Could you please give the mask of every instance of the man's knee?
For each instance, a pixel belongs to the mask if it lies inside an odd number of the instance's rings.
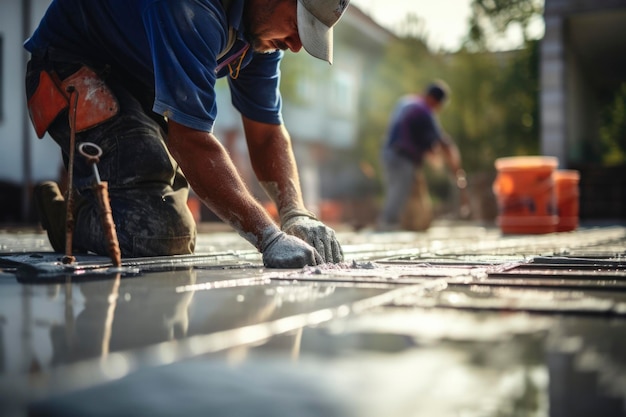
[[[194,253],[196,238],[196,226],[193,217],[186,204],[187,189],[173,190],[136,189],[112,190],[111,195],[112,216],[115,224],[122,257],[139,257],[177,255]],[[85,204],[78,213],[75,234],[75,241],[82,249],[103,255],[107,254],[107,245],[101,224],[100,211],[94,199],[89,197],[89,204]]]
[[[184,255],[193,253],[195,248],[196,238],[195,230],[190,231],[189,235],[169,237],[154,237],[132,236],[132,256],[137,257],[154,256]]]

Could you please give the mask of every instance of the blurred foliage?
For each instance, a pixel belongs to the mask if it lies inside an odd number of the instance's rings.
[[[544,0],[473,0],[471,4],[472,13],[470,18],[466,46],[470,50],[478,51],[488,49],[490,39],[495,35],[505,33],[510,26],[515,25],[520,28],[524,42],[529,41],[528,28],[532,21],[543,14],[543,8]]]
[[[601,111],[601,125],[599,132],[603,163],[610,166],[622,164],[626,164],[626,83],[623,83],[615,94],[613,101]]]

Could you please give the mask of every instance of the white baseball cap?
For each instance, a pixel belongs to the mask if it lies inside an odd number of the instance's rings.
[[[305,50],[311,55],[315,57],[326,61],[332,64],[333,56],[333,27],[341,17],[349,4],[349,0],[298,0],[297,5],[297,20],[300,39]]]

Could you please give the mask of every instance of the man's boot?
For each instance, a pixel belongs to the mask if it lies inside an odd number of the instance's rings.
[[[56,182],[47,181],[36,185],[33,191],[34,200],[39,216],[42,227],[47,233],[49,241],[55,252],[65,253],[66,229],[66,202]]]

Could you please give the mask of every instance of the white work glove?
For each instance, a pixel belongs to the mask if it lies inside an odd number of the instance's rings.
[[[343,251],[335,235],[335,231],[321,222],[311,213],[305,210],[291,210],[281,216],[282,230],[287,233],[303,240],[315,248],[321,256],[323,263],[338,263],[343,261]]]
[[[318,265],[324,262],[317,250],[302,240],[294,236],[288,235],[281,231],[277,230],[262,239],[260,250],[261,249],[264,266],[271,268],[301,268],[308,265]]]

